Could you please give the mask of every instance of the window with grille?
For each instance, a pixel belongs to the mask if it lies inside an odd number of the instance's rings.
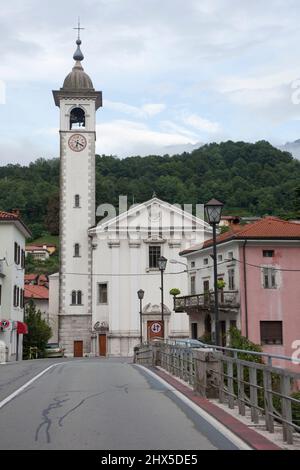
[[[263,257],[274,257],[274,250],[263,250]]]
[[[80,257],[80,246],[77,242],[74,246],[74,257]]]
[[[71,294],[71,305],[82,305],[82,291],[77,291],[73,290]]]
[[[80,207],[80,196],[77,194],[74,199],[75,199],[74,204],[75,202],[75,208],[76,208]]]
[[[159,246],[149,246],[149,268],[159,268],[158,261],[161,255],[161,247]]]
[[[98,284],[98,300],[99,304],[107,304],[108,302],[108,287],[107,283],[100,283],[102,284]]]
[[[277,287],[276,282],[276,271],[274,268],[270,267],[271,268],[263,268],[263,287],[266,289],[273,289]]]
[[[14,261],[17,265],[18,263],[18,245],[15,241],[14,246]]]
[[[191,295],[195,295],[196,291],[195,282],[196,284],[196,278],[195,276],[191,276],[190,280],[191,284]]]
[[[265,345],[270,344],[275,344],[282,345],[283,343],[282,321],[261,321],[260,324],[261,344]]]
[[[235,290],[235,270],[233,269],[229,269],[228,272],[228,289],[231,290]]]

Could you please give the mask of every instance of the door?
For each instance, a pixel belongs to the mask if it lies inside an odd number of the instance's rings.
[[[198,323],[191,323],[191,335],[192,339],[198,339]]]
[[[163,333],[164,335],[163,328],[163,322],[161,321],[148,321],[147,324],[147,335],[148,341],[150,341],[154,339],[163,338]]]
[[[100,334],[99,337],[99,355],[103,357],[106,357],[107,346],[106,345],[106,335],[104,334]]]
[[[209,280],[204,280],[203,283],[204,302],[204,305],[208,305],[210,300],[209,285]]]
[[[74,357],[83,357],[83,341],[74,341]]]
[[[221,342],[222,347],[226,347],[226,321],[221,321],[219,322],[220,326]]]

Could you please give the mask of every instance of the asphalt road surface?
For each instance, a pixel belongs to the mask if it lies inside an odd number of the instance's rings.
[[[1,387],[0,408],[0,449],[94,449],[98,450],[133,449],[191,450],[212,449],[237,449],[236,443],[232,443],[229,436],[210,424],[190,406],[188,402],[181,399],[170,386],[155,378],[144,369],[121,358],[119,359],[99,359],[56,361],[40,361],[34,367],[25,362],[13,370],[13,365],[0,366],[0,383]],[[38,373],[56,362],[59,362],[7,403],[2,400],[10,394],[14,385],[19,386],[34,377],[34,372]],[[24,372],[29,366],[31,375]],[[10,378],[5,385],[5,375]]]

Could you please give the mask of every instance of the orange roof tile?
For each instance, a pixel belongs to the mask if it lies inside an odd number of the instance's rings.
[[[25,294],[25,298],[28,299],[45,299],[45,300],[49,299],[49,290],[45,286],[35,285],[25,285],[24,288]]]
[[[16,214],[3,211],[0,211],[0,220],[18,220],[19,218]]]
[[[217,236],[217,245],[233,239],[241,240],[254,239],[300,239],[300,224],[283,220],[276,217],[269,216],[247,225],[241,225],[239,224],[230,226],[230,230]],[[210,246],[213,244],[213,240],[209,239],[202,244],[192,246],[184,250],[179,254],[183,255],[188,254]]]

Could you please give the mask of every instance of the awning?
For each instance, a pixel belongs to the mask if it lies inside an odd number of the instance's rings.
[[[20,334],[28,334],[28,328],[27,324],[18,321],[17,324],[17,333]]]

